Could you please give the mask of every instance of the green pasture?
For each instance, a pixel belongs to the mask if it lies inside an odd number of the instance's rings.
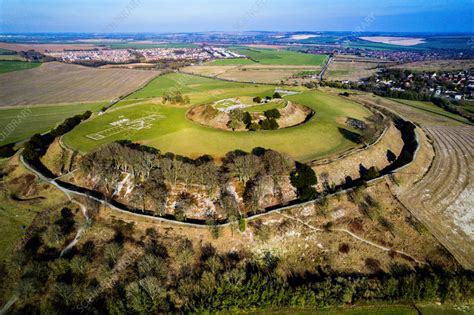
[[[4,109],[0,109],[0,145],[6,144],[22,140],[31,136],[36,133],[41,133],[47,131],[65,119],[84,112],[88,110],[95,111],[99,110],[105,103],[102,102],[98,103],[83,103],[52,105],[38,105],[27,107],[24,106],[15,108]],[[11,131],[8,131],[12,125],[15,128]]]
[[[237,52],[244,55],[261,64],[274,65],[305,65],[318,66],[323,65],[327,58],[327,55],[309,54],[303,53],[287,50],[255,49],[236,49]]]
[[[144,88],[129,96],[127,100],[140,99],[146,99],[159,97],[165,93],[170,93],[179,91],[184,95],[188,95],[192,104],[200,104],[219,100],[236,96],[272,96],[274,88],[270,86],[258,85],[252,85],[241,83],[228,82],[214,79],[184,74],[178,73],[173,73],[167,75],[158,77],[152,81]],[[118,106],[122,106],[121,102]]]
[[[37,67],[41,65],[41,63],[37,62],[28,62],[16,60],[0,60],[0,74],[14,71],[23,70],[29,69]]]
[[[62,138],[66,144],[83,152],[92,150],[103,144],[122,139],[127,139],[158,148],[163,152],[170,152],[193,157],[208,154],[218,157],[224,156],[228,151],[239,149],[249,151],[255,147],[259,146],[285,152],[299,160],[307,161],[342,151],[355,145],[340,134],[338,127],[347,128],[342,122],[348,117],[363,119],[371,115],[366,109],[344,98],[327,94],[321,91],[312,91],[286,97],[289,100],[310,107],[316,112],[315,118],[305,124],[296,127],[272,131],[248,132],[233,132],[202,126],[187,119],[186,113],[190,106],[164,105],[157,99],[137,99],[135,104],[130,99],[126,105],[121,104],[104,114],[81,124]],[[183,92],[191,98],[193,104],[209,103],[216,100],[245,95],[269,95],[273,91],[274,87],[230,83],[204,78],[189,76],[189,84],[182,86]],[[131,121],[155,114],[156,120],[152,122],[150,127],[139,130],[128,129],[100,140],[93,140],[85,136],[112,129],[111,124],[125,118]],[[156,79],[164,84],[153,83],[134,96],[157,97],[171,87],[174,78],[183,74],[171,74]]]

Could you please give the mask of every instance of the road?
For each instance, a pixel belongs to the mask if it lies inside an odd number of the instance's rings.
[[[321,71],[319,75],[319,80],[322,81],[324,80],[324,77],[325,73],[327,70],[330,64],[333,60],[334,59],[331,55],[327,60]]]

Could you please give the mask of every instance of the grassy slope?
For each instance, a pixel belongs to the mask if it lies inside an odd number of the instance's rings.
[[[30,225],[37,213],[35,209],[27,204],[23,205],[22,203],[13,201],[5,195],[5,191],[1,191],[0,202],[0,225],[2,228],[2,236],[0,239],[0,261],[7,258],[11,255],[11,252],[18,241],[25,232],[27,227]]]
[[[236,50],[241,54],[243,54],[262,64],[275,65],[308,65],[317,66],[322,65],[325,61],[327,57],[326,55],[307,54],[285,50],[269,50],[241,49]]]
[[[0,61],[0,74],[14,71],[23,70],[29,69],[37,67],[41,65],[41,63],[37,62],[28,62],[12,60],[13,61],[7,60],[9,61],[1,60]]]
[[[39,105],[39,106],[30,107],[30,112],[25,111],[26,120],[19,118],[23,110],[28,107],[21,107],[9,109],[0,109],[0,131],[5,131],[8,124],[15,120],[18,122],[14,131],[6,134],[9,135],[4,139],[0,136],[0,145],[18,141],[28,137],[36,133],[41,133],[50,129],[65,119],[77,114],[82,113],[88,110],[95,111],[100,109],[105,103],[102,102],[98,103],[83,103],[43,106]]]
[[[430,102],[414,101],[410,100],[396,99],[390,99],[398,103],[406,105],[428,112],[438,115],[445,116],[443,117],[449,118],[461,123],[470,124],[470,122],[465,118],[456,114],[452,113],[449,112],[437,106]]]
[[[204,154],[209,154],[221,157],[227,152],[236,149],[250,150],[256,146],[260,146],[286,152],[300,160],[309,160],[347,149],[355,145],[340,135],[337,122],[348,116],[362,118],[371,115],[368,111],[353,102],[318,91],[314,91],[288,97],[288,99],[307,106],[316,111],[316,118],[301,126],[276,131],[248,132],[230,132],[201,126],[184,118],[188,108],[164,105],[157,101],[146,101],[133,105],[129,103],[91,121],[82,124],[63,138],[66,143],[82,151],[88,151],[102,144],[125,138],[158,148],[162,150],[195,157]],[[272,87],[261,87],[250,85],[229,83],[216,80],[187,76],[188,84],[181,87],[183,92],[189,95],[194,105],[234,96],[267,94]],[[93,141],[84,136],[103,130],[110,127],[109,123],[119,120],[119,115],[131,119],[135,119],[152,114],[165,115],[164,119],[155,121],[151,129],[144,129],[137,132],[129,132],[112,136],[100,141]],[[172,80],[186,75],[173,74],[168,76],[161,77],[151,84],[130,97],[156,96],[173,86]],[[294,139],[299,139],[297,144]],[[305,142],[304,146],[298,145]]]

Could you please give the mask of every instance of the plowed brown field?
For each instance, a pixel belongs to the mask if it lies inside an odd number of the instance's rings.
[[[54,62],[48,62],[34,69],[11,72],[0,75],[0,106],[6,106],[86,102],[109,101],[131,92],[158,75],[157,71],[134,70],[130,69],[101,69]]]

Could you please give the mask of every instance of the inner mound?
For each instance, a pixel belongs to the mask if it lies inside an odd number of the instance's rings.
[[[297,104],[281,98],[240,97],[242,98],[232,98],[220,100],[209,104],[203,104],[192,107],[187,113],[186,117],[190,120],[205,126],[230,131],[249,131],[274,130],[292,127],[305,123],[314,116],[314,111],[305,106]]]

